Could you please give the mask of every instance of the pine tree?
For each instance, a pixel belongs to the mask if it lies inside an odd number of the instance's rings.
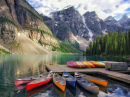
[[[86,55],[90,55],[90,47],[88,46],[86,51]]]

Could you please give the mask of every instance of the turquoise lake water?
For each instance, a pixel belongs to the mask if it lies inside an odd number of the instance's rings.
[[[100,90],[99,94],[97,95],[95,95],[83,89],[79,86],[77,84],[76,89],[72,89],[71,87],[66,88],[66,91],[64,92],[60,91],[56,86],[51,83],[48,84],[35,89],[35,90],[27,92],[26,89],[23,89],[19,91],[15,91],[15,88],[14,81],[16,78],[22,78],[35,75],[39,75],[39,74],[47,72],[45,68],[45,65],[48,64],[60,65],[64,65],[69,61],[88,61],[92,60],[97,61],[128,61],[126,60],[121,58],[115,57],[117,58],[111,57],[106,57],[90,56],[74,55],[68,55],[58,54],[54,55],[52,54],[49,54],[45,55],[0,55],[0,97],[30,97],[28,96],[37,97],[130,97],[130,86],[110,79],[109,80],[106,78],[99,75],[95,75],[98,77],[101,77],[105,79],[109,82],[107,87],[103,87],[99,86]]]

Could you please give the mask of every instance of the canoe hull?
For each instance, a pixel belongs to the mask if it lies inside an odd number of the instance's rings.
[[[65,71],[64,70],[62,77],[63,78],[65,79],[67,84],[73,87],[75,87],[76,79],[77,78],[75,78],[71,75]]]
[[[65,91],[65,88],[66,86],[59,84],[53,80],[53,83],[63,91]]]
[[[68,84],[73,87],[75,87],[75,85],[76,81],[67,81],[67,85]]]
[[[75,62],[71,61],[67,62],[68,67],[74,68],[78,68],[79,67]]]
[[[99,93],[99,87],[95,86],[87,86],[83,84],[79,81],[77,79],[77,83],[83,88],[88,91],[92,93],[97,94]]]
[[[66,91],[63,91],[54,84],[53,85],[54,90],[58,93],[60,97],[66,97]]]
[[[86,79],[94,83],[99,85],[104,86],[106,87],[108,83],[107,81],[102,79],[98,78],[88,75],[80,73],[77,73]]]
[[[26,86],[25,84],[23,85],[15,86],[15,91],[18,91],[23,89],[27,87]]]
[[[44,90],[52,85],[52,83],[49,83],[47,84],[37,88],[35,88],[29,91],[27,91],[26,96],[27,97],[31,97],[36,94],[43,90]]]
[[[63,91],[65,91],[66,85],[66,81],[63,77],[56,73],[54,73],[53,76],[53,83]]]
[[[99,93],[99,87],[97,86],[93,83],[85,78],[79,73],[75,72],[75,78],[77,79],[77,83],[83,88],[88,91],[92,93],[97,94]]]
[[[41,86],[45,84],[50,82],[52,79],[53,78],[51,78],[47,80],[39,83],[26,85],[26,87],[27,91],[28,91],[39,86]]]
[[[33,81],[34,80],[15,80],[15,85],[17,86],[22,84],[26,84]]]
[[[94,83],[99,85],[104,86],[106,87],[108,83],[107,81],[102,81],[90,79],[86,78],[88,80]]]

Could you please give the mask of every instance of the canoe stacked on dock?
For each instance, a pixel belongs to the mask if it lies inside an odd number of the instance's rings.
[[[62,76],[70,86],[75,87],[76,79],[76,78],[71,75],[65,71],[64,71]]]
[[[65,79],[58,74],[56,73],[54,73],[53,76],[53,83],[63,91],[65,91],[66,86],[66,82]]]
[[[87,68],[100,67],[105,67],[105,62],[107,61],[86,61],[82,62],[78,61],[76,62],[70,61],[68,62],[67,63],[68,67],[77,68]]]
[[[95,84],[81,76],[76,72],[75,73],[75,77],[77,81],[78,84],[85,89],[90,92],[95,93],[93,94],[98,94],[99,92],[99,87],[95,85]]]

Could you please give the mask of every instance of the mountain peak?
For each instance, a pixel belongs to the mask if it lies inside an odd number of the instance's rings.
[[[68,9],[75,9],[74,6],[69,5],[69,6],[64,7],[63,10]]]
[[[128,19],[128,16],[127,15],[123,15],[121,19]]]
[[[97,17],[98,17],[98,16],[95,11],[91,11],[90,13],[89,11],[87,12],[82,16],[88,16],[92,18]]]
[[[73,12],[77,11],[76,10],[74,6],[68,6],[66,7],[59,11],[59,12],[63,12],[67,11],[71,12],[69,11]]]
[[[104,21],[107,25],[114,26],[112,25],[119,27],[121,27],[120,23],[113,17],[112,16],[108,16]]]
[[[123,15],[121,19],[120,18],[119,22],[124,28],[129,29],[130,29],[130,17],[129,19],[127,15]]]
[[[86,14],[97,15],[95,11],[91,11],[90,13],[89,11],[84,14]]]
[[[121,19],[119,21],[121,24],[128,21],[128,19],[129,19],[127,15],[123,15]]]
[[[113,17],[111,16],[109,16],[103,21],[107,21],[110,20],[108,21],[113,20],[115,21],[116,19]]]
[[[65,7],[61,10],[54,12],[51,13],[51,15],[56,14],[60,14],[65,12],[66,14],[66,11],[69,15],[71,11],[72,12],[76,12],[76,10],[74,6],[67,6]]]

